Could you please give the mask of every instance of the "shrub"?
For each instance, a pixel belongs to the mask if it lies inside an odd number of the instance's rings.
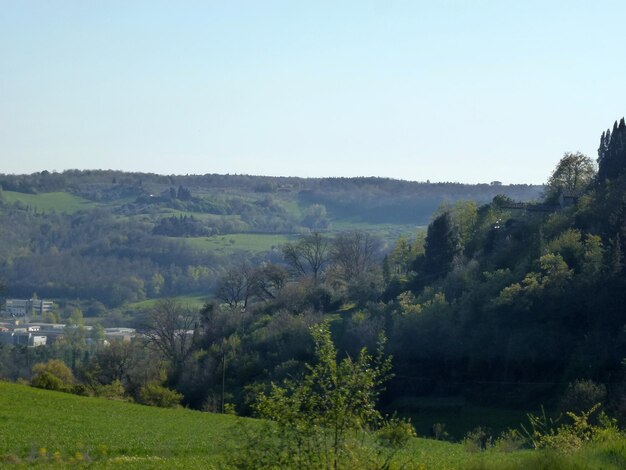
[[[225,403],[224,406],[224,411],[223,409],[224,414],[236,415],[236,407],[234,404],[230,403]]]
[[[81,384],[75,384],[68,390],[72,393],[76,395],[83,396],[90,396],[90,395],[89,391],[85,385]]]
[[[293,380],[285,381],[282,387],[273,383],[269,394],[259,393],[255,409],[259,416],[268,420],[257,429],[251,429],[245,434],[244,445],[232,454],[232,464],[240,468],[362,468],[369,455],[382,464],[375,468],[389,468],[391,460],[397,452],[415,433],[409,422],[395,418],[386,421],[375,408],[383,383],[389,377],[390,359],[383,355],[384,337],[380,338],[376,355],[371,355],[364,348],[354,360],[349,357],[339,360],[337,350],[332,341],[328,321],[311,327],[311,331],[315,344],[316,363],[307,367],[307,373],[298,381]],[[371,436],[375,438],[375,446],[365,447],[366,440],[372,442]],[[374,436],[369,433],[373,429],[379,429]]]
[[[125,396],[126,392],[123,385],[120,380],[114,380],[111,384],[103,385],[98,385],[94,388],[94,392],[96,396],[115,400],[119,400],[130,401],[130,399]]]
[[[56,359],[52,359],[44,363],[38,363],[33,366],[33,377],[30,384],[34,387],[46,389],[50,390],[65,391],[69,390],[72,386],[74,382],[74,378],[71,370],[63,361]]]
[[[162,407],[166,408],[179,406],[182,398],[182,394],[153,382],[144,386],[140,391],[140,402],[145,405]]]
[[[488,429],[481,426],[479,426],[468,432],[463,440],[463,443],[467,451],[472,452],[477,452],[485,450],[492,445],[492,438],[490,433]]]
[[[572,422],[558,425],[562,417],[555,420],[547,419],[544,412],[541,416],[528,415],[531,427],[531,432],[522,426],[523,433],[535,449],[550,449],[560,452],[572,452],[580,449],[585,443],[597,440],[609,440],[619,434],[615,420],[610,419],[602,412],[596,413],[600,407],[598,403],[589,409],[578,414],[569,411],[565,414]],[[597,425],[591,424],[590,419],[597,414]]]
[[[590,380],[576,380],[575,382],[569,383],[567,388],[560,401],[560,409],[564,412],[568,412],[580,413],[591,408],[598,403],[603,403],[606,398],[607,392],[606,387],[602,384],[597,384]]]
[[[34,387],[50,390],[63,391],[67,389],[66,385],[56,376],[46,371],[42,371],[33,377],[31,384]]]
[[[416,437],[415,429],[411,423],[406,419],[398,418],[394,416],[385,422],[377,432],[377,438],[379,443],[383,446],[389,448],[397,449],[405,447],[411,439]]]
[[[508,429],[500,434],[494,443],[494,448],[499,451],[507,453],[516,451],[522,449],[524,446],[525,441],[523,437],[518,430],[514,429]]]
[[[431,429],[431,433],[433,437],[437,440],[448,440],[450,436],[449,437],[449,433],[445,430],[446,424],[437,422],[432,425]]]

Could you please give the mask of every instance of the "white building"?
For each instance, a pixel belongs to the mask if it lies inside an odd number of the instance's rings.
[[[21,345],[30,347],[45,346],[47,343],[47,337],[43,335],[35,335],[31,333],[15,331],[7,331],[5,332],[0,332],[0,344],[17,345]]]
[[[21,299],[8,299],[6,302],[6,313],[12,316],[23,316],[35,314],[40,315],[46,312],[52,311],[54,306],[52,301],[48,301],[40,299],[31,299],[27,300]]]

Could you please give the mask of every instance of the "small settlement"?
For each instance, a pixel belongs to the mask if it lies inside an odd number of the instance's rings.
[[[58,323],[48,323],[28,320],[33,315],[40,315],[53,310],[53,302],[39,299],[7,299],[4,309],[0,313],[1,317],[5,317],[5,321],[0,320],[0,344],[17,345],[33,347],[50,345],[64,337],[69,328],[77,328],[77,326]],[[132,328],[114,327],[104,329],[104,341],[118,340],[129,341],[136,336],[136,330]],[[93,330],[93,326],[81,326],[88,333]],[[90,337],[86,341],[93,341]]]

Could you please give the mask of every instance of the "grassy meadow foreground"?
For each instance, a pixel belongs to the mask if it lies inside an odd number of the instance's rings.
[[[135,468],[221,468],[229,466],[229,455],[237,451],[241,425],[245,427],[258,426],[258,421],[183,409],[164,409],[96,398],[79,397],[74,395],[35,389],[27,386],[0,382],[0,466],[64,466],[86,465],[100,467]],[[626,466],[626,441],[622,439],[594,443],[573,454],[525,450],[509,452],[497,448],[473,453],[467,445],[416,438],[393,461],[398,467],[435,469],[468,468],[594,468],[617,469]]]

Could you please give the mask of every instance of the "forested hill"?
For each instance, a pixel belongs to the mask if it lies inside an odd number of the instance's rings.
[[[34,293],[55,299],[91,299],[94,307],[81,307],[96,314],[105,308],[164,296],[211,295],[217,281],[229,266],[241,259],[252,265],[267,261],[282,262],[281,246],[303,234],[313,231],[335,234],[351,230],[364,230],[389,245],[402,235],[414,236],[419,227],[427,224],[433,212],[442,204],[461,200],[488,201],[499,193],[521,201],[537,198],[543,189],[539,186],[521,185],[508,186],[496,184],[466,185],[455,183],[420,183],[377,178],[337,178],[313,179],[231,175],[170,176],[102,170],[86,171],[71,170],[60,173],[41,172],[28,175],[0,175],[0,281],[8,287],[5,295],[28,298]]]
[[[106,170],[70,170],[59,173],[42,172],[29,175],[0,175],[0,184],[4,190],[31,194],[57,192],[67,192],[90,201],[102,203],[124,200],[130,210],[157,205],[171,208],[218,215],[238,215],[252,229],[259,229],[247,214],[252,208],[242,207],[248,204],[269,204],[273,202],[281,206],[285,213],[280,215],[280,206],[273,211],[283,222],[282,227],[261,227],[263,231],[281,231],[287,228],[295,228],[303,222],[299,214],[289,213],[288,204],[296,204],[302,209],[315,205],[321,205],[330,218],[346,219],[370,223],[390,223],[427,224],[432,214],[442,202],[453,202],[459,200],[472,200],[478,202],[487,202],[497,195],[502,194],[519,201],[526,201],[540,198],[542,185],[503,185],[498,182],[487,184],[475,184],[415,182],[373,177],[345,178],[309,178],[236,175],[159,175],[147,173],[129,173]]]

